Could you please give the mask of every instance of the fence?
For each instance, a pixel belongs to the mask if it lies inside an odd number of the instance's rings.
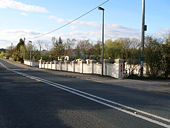
[[[39,63],[37,62],[26,60],[24,60],[24,64],[32,67],[38,67],[39,65]]]
[[[39,68],[46,69],[56,70],[63,71],[75,72],[79,73],[90,74],[101,74],[102,65],[98,63],[96,63],[92,60],[86,60],[86,62],[85,62],[81,60],[69,62],[67,61],[58,61],[46,62],[42,60],[40,60],[39,63]],[[106,63],[106,61],[104,61],[103,72],[104,70],[103,74],[106,76],[110,76],[116,78],[122,78],[124,77],[123,70],[123,60],[121,59],[115,59],[115,63],[111,64],[110,63]]]

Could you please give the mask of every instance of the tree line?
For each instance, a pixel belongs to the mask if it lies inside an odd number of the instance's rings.
[[[52,37],[51,42],[52,40],[52,46],[48,46],[47,43],[42,43],[44,42],[40,40],[36,42],[36,47],[30,40],[26,45],[24,39],[20,39],[18,43],[15,47],[10,47],[7,49],[5,54],[6,58],[13,58],[13,60],[22,62],[23,63],[24,59],[37,61],[41,59],[48,61],[62,59],[66,56],[69,56],[70,60],[81,59],[93,59],[99,62],[101,62],[101,55],[102,43],[99,41],[95,43],[89,40],[82,40],[70,39],[62,40],[62,38],[61,37],[57,38],[56,37]],[[162,76],[167,78],[170,74],[170,34],[164,39],[159,39],[149,36],[148,35],[145,39],[145,43],[144,52],[146,67],[150,70],[147,70],[147,74],[153,77],[157,77],[161,74]],[[107,40],[105,41],[104,50],[104,58],[108,60],[110,62],[114,62],[114,59],[121,58],[125,60],[129,65],[133,65],[140,64],[141,46],[139,39],[121,38],[120,39],[114,40]],[[46,44],[44,49],[43,47],[42,44]]]

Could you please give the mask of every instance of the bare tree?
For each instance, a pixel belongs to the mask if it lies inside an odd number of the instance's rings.
[[[43,48],[43,43],[45,43],[41,40],[37,40],[37,42],[36,42],[38,46],[39,51],[41,52]]]

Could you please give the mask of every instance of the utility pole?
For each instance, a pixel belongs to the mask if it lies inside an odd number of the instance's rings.
[[[13,43],[11,43],[11,52],[13,48]]]
[[[102,19],[102,64],[101,75],[103,76],[104,62],[104,8],[100,7],[97,8],[103,12]]]
[[[140,61],[141,65],[140,70],[140,76],[143,77],[144,63],[144,50],[145,36],[145,31],[147,31],[147,25],[145,25],[145,0],[142,0],[142,24],[141,39],[141,54]]]
[[[26,46],[24,49],[24,55],[23,59],[26,59]],[[26,39],[24,36],[24,44],[25,46]]]
[[[30,45],[30,63],[32,60],[32,41],[29,41]]]

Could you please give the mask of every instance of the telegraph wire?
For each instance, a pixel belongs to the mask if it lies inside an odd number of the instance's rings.
[[[34,39],[39,38],[54,32],[67,26],[71,24],[81,18],[90,13],[99,7],[110,1],[111,0],[106,0],[106,1],[102,3],[96,7],[83,14],[76,18],[61,26],[46,33],[42,34],[38,36],[36,36],[32,38],[29,39]]]

